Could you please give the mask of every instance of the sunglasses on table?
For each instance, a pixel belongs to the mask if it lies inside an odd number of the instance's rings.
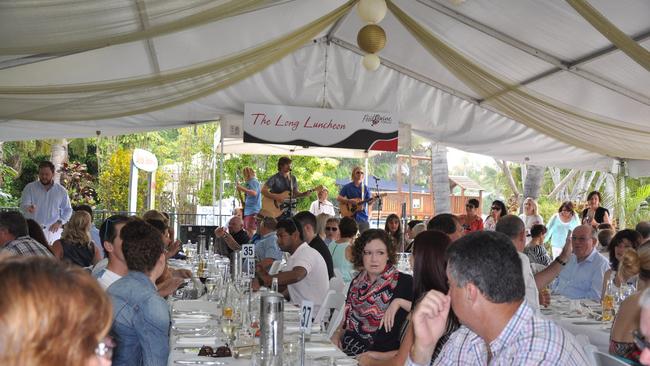
[[[338,231],[338,228],[336,227],[325,227],[325,231]]]
[[[633,333],[633,340],[637,348],[641,351],[645,349],[646,348],[650,348],[650,342],[647,341],[645,337],[639,330],[635,330]]]

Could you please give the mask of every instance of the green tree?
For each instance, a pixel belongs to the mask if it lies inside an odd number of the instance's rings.
[[[132,150],[119,149],[113,153],[105,163],[105,166],[99,177],[98,194],[100,202],[100,207],[106,210],[117,211],[128,211],[128,193],[129,187],[130,165],[132,154]],[[145,210],[145,204],[144,200],[147,192],[147,181],[146,177],[147,173],[140,171],[138,182],[138,196],[137,209],[139,213]],[[159,168],[156,172],[156,187],[157,197],[156,201],[159,202],[160,194],[165,183],[166,179],[165,173]]]

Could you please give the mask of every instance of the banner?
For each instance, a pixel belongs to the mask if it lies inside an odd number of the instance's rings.
[[[399,123],[391,113],[313,108],[245,103],[243,126],[244,132],[244,142],[326,147],[370,150],[397,151]]]

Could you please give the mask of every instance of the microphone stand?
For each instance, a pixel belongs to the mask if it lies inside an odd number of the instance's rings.
[[[294,193],[293,191],[294,189],[292,177],[292,171],[293,170],[289,169],[289,187],[290,185],[289,198],[288,207],[286,212],[288,216],[286,217],[291,219],[292,215],[293,195]]]
[[[379,186],[378,181],[379,183],[380,179],[373,175],[370,176],[375,180],[375,185],[376,197],[378,198],[377,203],[377,211],[376,224],[377,228],[379,228],[379,224],[381,209],[382,211],[383,201],[379,194]]]

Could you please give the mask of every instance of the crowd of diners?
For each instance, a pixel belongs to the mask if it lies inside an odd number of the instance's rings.
[[[257,262],[253,288],[268,287],[277,280],[278,290],[293,304],[311,300],[317,312],[327,294],[330,278],[339,275],[347,287],[343,318],[331,339],[345,354],[355,357],[361,365],[515,365],[532,364],[587,365],[589,359],[573,335],[540,313],[540,307],[549,306],[552,293],[571,299],[601,300],[607,287],[634,284],[635,291],[622,301],[611,330],[609,353],[630,363],[650,364],[650,348],[645,336],[650,336],[650,222],[639,222],[634,229],[615,230],[607,210],[600,206],[600,193],[590,193],[587,208],[579,215],[571,202],[564,202],[545,225],[534,199],[526,198],[521,216],[510,214],[502,201],[494,201],[486,221],[481,220],[479,202],[470,198],[463,216],[441,213],[426,221],[413,220],[403,227],[397,214],[387,217],[385,229],[371,229],[356,217],[337,218],[328,214],[305,211],[273,218],[261,208],[248,217],[232,216],[226,228],[215,229],[215,250],[224,256],[248,243],[255,243]],[[169,357],[170,309],[167,299],[192,272],[171,268],[167,261],[182,249],[166,214],[153,210],[138,217],[115,215],[104,220],[99,229],[93,230],[91,209],[78,206],[63,218],[43,225],[14,210],[0,214],[0,365],[166,365]],[[398,270],[398,252],[402,247],[411,253],[412,275]],[[269,274],[269,266],[287,256],[285,265],[281,272]],[[39,206],[29,202],[24,208],[34,213]],[[354,182],[363,172],[357,168],[352,175]],[[58,239],[51,235],[60,229]]]

